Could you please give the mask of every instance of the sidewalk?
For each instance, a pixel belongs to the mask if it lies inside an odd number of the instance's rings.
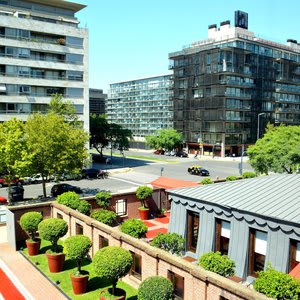
[[[21,293],[26,300],[59,300],[70,299],[65,296],[47,279],[28,261],[18,252],[13,250],[7,243],[0,243],[0,267],[5,273]]]

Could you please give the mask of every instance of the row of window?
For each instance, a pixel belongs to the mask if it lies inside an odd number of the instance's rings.
[[[248,275],[256,277],[257,272],[264,270],[266,254],[267,252],[267,233],[263,231],[257,230],[253,228],[250,228],[249,240],[248,261]],[[231,228],[230,222],[219,219],[216,219],[215,230],[215,251],[219,251],[223,254],[228,255],[229,246],[230,242]],[[195,254],[197,248],[199,229],[199,214],[192,211],[188,211],[187,216],[187,251],[194,252]],[[291,271],[300,261],[300,242],[291,239],[290,248],[289,271]]]

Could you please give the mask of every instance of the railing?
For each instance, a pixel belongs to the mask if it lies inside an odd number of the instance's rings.
[[[21,92],[6,92],[6,94],[1,94],[1,97],[6,96],[18,96],[35,97],[52,97],[53,93],[39,93]],[[78,99],[83,98],[83,95],[78,96],[74,95],[70,95],[62,93],[56,92],[63,95],[61,96],[64,98],[74,98]]]
[[[0,72],[0,76],[9,77],[14,77],[31,78],[39,79],[52,80],[59,80],[76,81],[83,81],[83,78],[78,78],[71,76],[73,77],[67,76],[49,76],[41,75],[23,74],[16,74],[6,73]]]

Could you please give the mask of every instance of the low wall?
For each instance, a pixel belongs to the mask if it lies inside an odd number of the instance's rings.
[[[53,217],[59,217],[64,219],[69,225],[69,230],[66,236],[75,235],[79,226],[82,230],[83,234],[91,238],[93,245],[90,254],[92,257],[101,247],[101,240],[106,237],[109,245],[120,246],[131,251],[131,252],[141,256],[142,267],[141,272],[141,280],[132,275],[125,276],[124,281],[137,288],[141,282],[149,276],[158,275],[168,277],[169,270],[170,271],[184,278],[184,299],[193,300],[215,300],[226,299],[239,300],[243,299],[260,300],[270,299],[242,285],[211,272],[206,271],[202,268],[183,259],[151,246],[145,241],[134,238],[120,232],[118,228],[113,228],[97,221],[80,213],[55,202],[51,203]]]

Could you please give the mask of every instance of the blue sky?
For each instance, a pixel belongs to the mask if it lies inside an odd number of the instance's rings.
[[[289,38],[296,39],[300,42],[300,20],[299,16],[300,0],[294,0],[283,1],[277,0],[229,0],[225,1],[217,0],[210,1],[200,0],[102,0],[70,0],[70,1],[84,4],[88,6],[77,14],[81,27],[89,28],[89,48],[90,62],[89,67],[90,87],[102,89],[107,92],[111,83],[170,73],[168,69],[168,53],[181,50],[183,45],[187,45],[198,40],[206,39],[208,25],[217,23],[218,27],[221,21],[230,20],[232,26],[234,22],[234,10],[241,10],[248,13],[249,30],[254,32],[259,37],[283,43]]]

